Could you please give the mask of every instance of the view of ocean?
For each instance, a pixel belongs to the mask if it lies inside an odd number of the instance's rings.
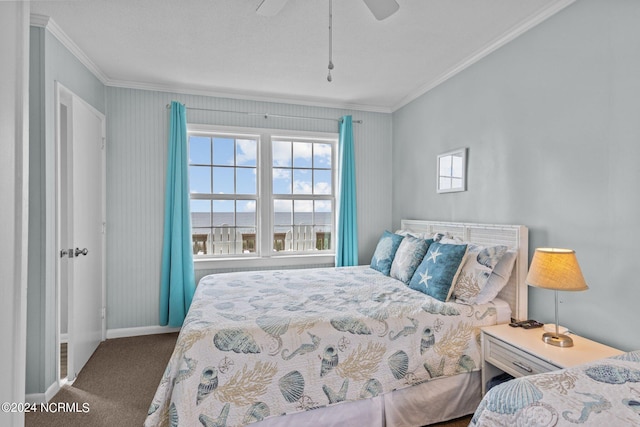
[[[252,230],[256,225],[256,214],[251,212],[239,212],[235,213],[235,221],[233,212],[213,213],[213,220],[211,213],[201,212],[192,212],[192,228],[201,230],[213,227],[228,226],[237,226],[241,232],[243,227]],[[276,212],[274,215],[274,224],[276,232],[288,230],[291,225],[315,225],[317,231],[330,231],[332,219],[332,212],[316,212],[315,214],[310,212],[298,212],[293,215],[289,212]]]

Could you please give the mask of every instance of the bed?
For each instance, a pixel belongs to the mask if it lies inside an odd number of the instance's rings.
[[[515,262],[506,285],[492,301],[480,304],[440,301],[408,287],[405,283],[367,266],[298,270],[280,270],[209,275],[200,281],[174,351],[150,407],[146,426],[167,425],[239,426],[250,424],[261,427],[306,425],[341,426],[412,426],[429,424],[473,413],[481,398],[479,327],[526,318],[526,277],[528,249],[527,228],[522,226],[474,224],[403,220],[401,226],[404,232],[424,236],[440,233],[448,238],[480,245],[503,245],[515,254]]]
[[[578,424],[588,426],[640,426],[640,350],[574,367],[551,372],[518,378],[496,386],[489,391],[481,402],[471,421],[471,426],[572,426]]]

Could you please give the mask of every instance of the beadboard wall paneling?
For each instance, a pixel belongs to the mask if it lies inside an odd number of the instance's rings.
[[[368,263],[380,233],[392,225],[391,196],[391,114],[243,100],[109,87],[107,91],[107,261],[107,328],[112,329],[158,325],[158,312],[167,142],[169,110],[165,108],[173,99],[182,102],[188,107],[339,119],[344,114],[351,114],[355,120],[363,120],[362,124],[353,124],[356,157],[360,263]],[[325,132],[338,132],[338,122],[322,120],[303,120],[219,112],[187,110],[188,123]],[[208,270],[196,270],[196,280],[205,275]]]

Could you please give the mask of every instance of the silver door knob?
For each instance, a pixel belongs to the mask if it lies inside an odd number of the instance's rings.
[[[81,254],[85,256],[88,254],[88,249],[86,248],[82,249],[76,248],[75,251],[75,255],[76,257]]]

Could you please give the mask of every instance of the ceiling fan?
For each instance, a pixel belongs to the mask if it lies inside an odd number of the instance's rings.
[[[399,4],[394,0],[362,0],[373,14],[377,20],[384,20],[396,12],[399,8]],[[262,0],[262,1],[256,10],[257,13],[264,16],[275,16],[284,6],[288,0]]]

